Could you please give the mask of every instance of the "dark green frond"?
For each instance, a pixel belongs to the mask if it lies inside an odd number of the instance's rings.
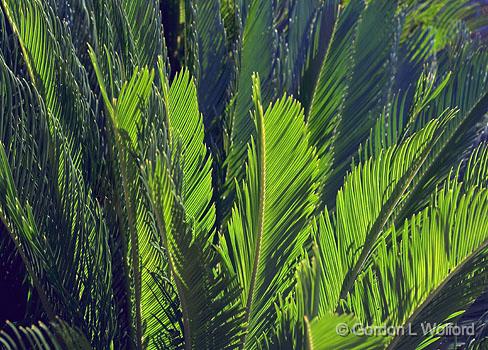
[[[72,327],[60,320],[57,320],[48,324],[40,323],[27,328],[18,326],[11,323],[7,323],[8,327],[0,332],[0,345],[2,345],[2,349],[9,350],[90,350],[92,348],[89,342],[80,331]]]
[[[227,149],[227,178],[228,196],[234,197],[235,180],[240,181],[244,178],[247,146],[251,136],[255,136],[254,124],[250,113],[252,106],[252,75],[255,71],[263,78],[263,90],[262,102],[265,107],[273,96],[273,75],[276,34],[273,28],[273,7],[271,1],[252,0],[245,24],[242,40],[242,47],[239,57],[240,63],[237,78],[235,104],[227,122],[229,137]]]

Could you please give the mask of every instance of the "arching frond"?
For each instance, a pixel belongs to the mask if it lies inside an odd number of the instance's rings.
[[[279,62],[281,73],[279,79],[281,80],[280,91],[290,94],[296,94],[299,90],[302,71],[305,69],[308,51],[308,49],[313,50],[314,45],[313,38],[311,33],[315,26],[322,11],[330,12],[331,8],[335,5],[335,1],[331,1],[326,4],[321,4],[320,1],[313,0],[298,1],[294,0],[287,3],[283,2],[286,7],[284,28],[279,32],[280,40],[279,49],[280,53]],[[327,33],[327,28],[332,28],[333,20],[332,23],[323,23],[322,33]],[[327,37],[325,35],[319,39],[320,45],[326,45]]]
[[[123,84],[117,99],[111,100],[108,95],[103,76],[101,74],[95,54],[91,50],[90,55],[95,69],[112,129],[115,161],[119,169],[120,175],[118,180],[122,190],[122,194],[118,201],[124,216],[127,221],[123,220],[121,230],[123,237],[122,241],[125,246],[121,248],[126,252],[126,268],[131,280],[131,285],[128,292],[133,293],[132,310],[134,330],[133,341],[138,347],[142,347],[144,337],[151,345],[159,331],[158,315],[164,313],[159,304],[157,290],[153,274],[158,273],[163,267],[162,254],[156,247],[160,246],[161,239],[155,229],[155,223],[148,204],[145,200],[144,187],[141,181],[140,168],[135,157],[139,150],[137,146],[138,136],[143,123],[143,109],[147,107],[153,84],[154,72],[147,69],[135,70],[131,79]],[[145,330],[142,323],[146,323]]]
[[[348,303],[357,315],[367,322],[387,322],[392,325],[409,327],[415,333],[411,335],[399,335],[392,340],[389,348],[394,349],[399,347],[414,348],[427,334],[422,333],[422,324],[442,324],[470,304],[482,293],[488,277],[485,264],[487,256],[488,232],[486,213],[488,202],[488,193],[485,188],[476,186],[463,189],[463,184],[455,180],[451,180],[434,196],[431,206],[413,217],[397,230],[391,228],[392,241],[388,243],[383,239],[378,245],[372,265],[359,276]],[[365,305],[373,301],[379,306],[375,309]]]
[[[177,289],[181,303],[185,349],[234,349],[238,347],[242,332],[243,314],[239,301],[239,287],[220,263],[221,259],[212,245],[212,231],[203,232],[198,235],[194,235],[191,222],[187,222],[187,215],[184,211],[183,202],[181,197],[182,173],[178,163],[172,165],[173,169],[168,167],[169,159],[162,155],[152,164],[148,164],[147,182],[151,195],[151,200],[169,260],[169,264]]]
[[[333,0],[329,0],[324,2],[319,6],[312,19],[311,26],[304,39],[303,43],[306,47],[300,50],[299,56],[293,72],[293,85],[290,93],[296,93],[305,110],[307,116],[310,109],[312,99],[320,76],[320,72],[324,62],[325,57],[332,40],[334,29],[337,25],[338,17],[341,11],[339,1]]]
[[[20,1],[2,0],[5,13],[20,43],[28,73],[33,84],[39,92],[48,111],[48,115],[52,115],[48,120],[51,132],[54,136],[54,129],[61,128],[59,132],[70,141],[68,143],[72,153],[81,152],[83,165],[80,169],[84,174],[85,180],[89,183],[93,182],[98,185],[101,165],[100,148],[100,136],[96,119],[93,111],[94,97],[90,87],[87,73],[76,55],[70,35],[50,6],[38,0],[24,0]]]
[[[220,8],[221,5],[219,0],[213,0],[209,1],[201,0],[192,0],[191,4],[194,8],[194,18],[196,27],[199,74],[197,86],[200,105],[204,118],[205,124],[209,132],[215,133],[210,135],[211,139],[215,139],[222,136],[216,133],[223,133],[222,125],[224,109],[229,97],[231,87],[230,84],[233,72],[232,62],[229,55],[229,51],[226,34],[222,20]]]
[[[0,186],[2,190],[1,203],[2,221],[14,241],[41,301],[46,314],[51,321],[57,314],[80,328],[94,345],[108,344],[112,327],[110,251],[107,246],[108,230],[102,213],[80,171],[80,154],[73,154],[59,131],[53,135],[48,128],[47,115],[40,96],[24,81],[16,79],[0,59],[0,78],[2,82],[1,99],[8,102],[4,107],[10,112],[0,118],[6,122],[2,131],[1,160]],[[19,101],[29,104],[23,106]]]
[[[421,115],[417,124],[424,124],[447,108],[459,108],[459,113],[449,124],[445,134],[439,141],[421,172],[412,189],[412,194],[409,201],[405,205],[403,211],[397,216],[400,222],[425,206],[428,198],[450,173],[452,165],[462,158],[463,151],[470,147],[478,125],[483,119],[488,106],[487,86],[488,82],[488,55],[484,51],[474,48],[472,43],[467,43],[462,46],[462,51],[450,58],[444,57],[449,61],[442,64],[443,69],[454,72],[443,90],[431,101],[428,107]]]
[[[314,229],[320,251],[320,269],[323,274],[320,290],[322,295],[319,308],[319,314],[336,310],[342,299],[346,298],[378,239],[384,234],[393,214],[408,195],[408,190],[412,180],[443,133],[446,124],[453,115],[452,114],[431,122],[423,129],[411,137],[403,144],[384,150],[375,158],[367,161],[354,168],[346,178],[344,186],[338,193],[336,201],[336,212],[331,216],[325,212],[318,220]]]
[[[352,73],[351,67],[354,63],[354,45],[350,44],[355,41],[359,17],[364,5],[362,1],[356,1],[349,5],[338,17],[327,52],[320,70],[307,119],[312,144],[317,148],[317,152],[320,162],[322,184],[326,185],[333,166],[333,149],[336,132],[341,116]]]

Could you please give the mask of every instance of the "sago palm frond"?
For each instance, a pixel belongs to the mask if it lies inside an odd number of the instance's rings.
[[[25,286],[26,294],[17,298],[26,306],[13,321],[0,326],[0,348],[12,349],[310,349],[446,349],[452,340],[474,347],[484,346],[483,326],[464,313],[487,289],[488,146],[479,133],[486,128],[488,69],[487,45],[477,34],[479,3],[455,0],[290,0],[270,1],[248,0],[0,0],[0,259],[0,273]],[[441,331],[466,324],[477,326],[475,334],[454,339]]]
[[[230,268],[234,272],[243,288],[241,302],[246,311],[247,333],[243,339],[242,347],[248,349],[257,348],[260,340],[268,331],[276,312],[274,304],[277,300],[277,296],[285,294],[293,287],[293,279],[288,269],[293,266],[301,254],[301,247],[306,244],[307,238],[306,226],[317,203],[316,184],[318,163],[313,151],[308,142],[308,137],[303,119],[303,110],[299,104],[290,98],[285,97],[269,107],[265,112],[261,101],[259,77],[254,76],[253,97],[255,105],[254,115],[257,139],[250,142],[246,180],[238,189],[236,206],[233,210],[228,230],[228,238],[222,238],[222,252]]]

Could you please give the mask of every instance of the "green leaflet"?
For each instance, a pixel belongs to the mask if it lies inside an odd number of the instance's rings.
[[[23,0],[19,1],[3,0],[2,2],[5,13],[19,41],[30,78],[42,98],[49,113],[48,118],[51,135],[58,133],[55,129],[61,128],[61,134],[69,140],[69,147],[73,154],[81,152],[83,165],[80,169],[84,172],[85,180],[89,183],[93,182],[98,186],[101,165],[100,152],[100,134],[92,106],[94,97],[90,87],[88,75],[75,53],[72,41],[68,31],[63,26],[50,7],[38,0]]]
[[[35,90],[24,81],[16,79],[0,59],[1,101],[8,101],[7,105],[2,104],[2,120],[8,121],[1,137],[6,146],[0,145],[2,155],[0,176],[2,221],[15,242],[17,251],[21,256],[44,309],[51,321],[57,315],[78,326],[94,346],[105,346],[109,341],[111,329],[111,281],[110,252],[107,245],[108,230],[99,206],[93,199],[91,190],[84,180],[80,167],[80,153],[73,153],[58,128],[53,136],[48,127],[47,112]],[[101,332],[97,327],[102,327],[106,332]],[[20,100],[26,105],[19,104]],[[16,92],[9,96],[9,92]]]
[[[459,113],[448,125],[446,132],[437,144],[415,183],[410,199],[398,216],[400,222],[425,206],[426,200],[449,175],[452,165],[461,157],[464,150],[470,146],[488,107],[487,85],[488,81],[488,56],[486,52],[472,47],[470,42],[462,45],[459,51],[447,55],[444,70],[451,70],[453,74],[442,91],[430,103],[428,107],[419,119],[419,124],[424,123],[447,108],[455,106],[459,109]]]
[[[147,69],[135,70],[131,79],[123,84],[118,99],[110,100],[107,93],[104,80],[101,75],[94,51],[91,50],[90,54],[109,116],[113,132],[116,160],[120,173],[119,183],[123,191],[120,200],[127,222],[122,221],[124,226],[121,230],[124,236],[123,241],[127,246],[122,248],[127,252],[126,268],[129,273],[132,285],[129,290],[133,295],[133,320],[135,332],[132,336],[137,348],[142,348],[143,337],[150,342],[161,331],[157,316],[165,312],[160,307],[158,300],[161,296],[157,294],[153,274],[158,272],[162,267],[162,253],[155,248],[162,239],[154,229],[154,223],[147,204],[144,199],[143,187],[140,177],[140,169],[137,165],[133,154],[137,152],[138,132],[142,124],[142,111],[147,105],[153,87],[154,72]],[[146,323],[145,330],[142,323]]]
[[[130,47],[130,52],[132,56],[137,57],[137,65],[151,67],[155,67],[159,56],[163,54],[163,46],[164,42],[162,34],[161,21],[158,1],[152,0],[122,0],[121,3],[127,22],[127,26],[133,47]]]
[[[322,196],[324,203],[331,205],[330,200],[343,183],[343,178],[350,166],[351,160],[360,144],[365,141],[374,122],[382,109],[391,85],[392,69],[391,59],[395,46],[395,37],[398,25],[395,15],[397,5],[396,1],[377,0],[369,2],[363,11],[360,1],[349,3],[345,11],[343,21],[345,33],[343,38],[342,32],[336,33],[339,41],[333,40],[325,61],[324,78],[336,73],[335,79],[327,80],[322,84],[330,84],[330,88],[322,89],[321,82],[317,86],[318,93],[314,96],[316,107],[316,117],[312,118],[317,120],[311,128],[311,142],[317,148],[322,159],[321,172],[326,184]],[[326,138],[322,137],[320,130],[324,131]],[[327,135],[333,135],[333,143]],[[355,19],[360,10],[360,19]],[[338,28],[342,30],[340,19]],[[376,34],[371,36],[373,30]]]
[[[361,1],[357,1],[346,7],[339,17],[336,22],[331,41],[319,73],[307,119],[312,144],[317,148],[317,154],[320,160],[322,182],[325,186],[331,174],[334,163],[334,145],[336,137],[336,130],[342,117],[345,100],[351,81],[352,72],[351,67],[354,63],[354,46],[350,43],[355,41],[359,18],[364,5]]]
[[[205,125],[211,130],[221,133],[223,112],[228,101],[232,69],[231,62],[228,52],[226,33],[224,27],[220,10],[220,0],[214,0],[206,1],[204,0],[192,0],[192,4],[194,8],[194,17],[196,25],[196,31],[198,46],[199,76],[198,83],[198,93],[201,109],[204,115]],[[212,135],[214,139],[218,135]]]

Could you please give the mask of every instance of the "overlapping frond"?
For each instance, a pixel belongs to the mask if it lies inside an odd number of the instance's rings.
[[[308,235],[305,228],[317,204],[316,186],[317,174],[317,161],[313,152],[308,143],[308,137],[303,119],[303,110],[299,103],[286,96],[270,106],[265,113],[262,105],[259,86],[259,79],[254,77],[255,122],[257,139],[251,141],[249,148],[246,180],[237,190],[237,199],[228,228],[229,232],[228,241],[222,240],[222,252],[228,264],[236,275],[243,289],[241,297],[241,301],[246,310],[246,319],[249,323],[242,347],[248,349],[258,348],[260,339],[271,329],[276,311],[274,305],[278,298],[290,291],[293,285],[293,276],[289,272],[301,255],[302,247],[306,244]]]
[[[401,40],[406,41],[411,38],[411,35],[416,29],[433,36],[433,44],[431,48],[431,53],[435,53],[444,48],[455,38],[459,29],[462,25],[466,25],[466,21],[471,17],[475,8],[479,5],[468,0],[434,0],[422,1],[415,0],[403,2],[406,18]]]
[[[333,195],[342,184],[343,178],[359,145],[366,139],[374,122],[382,110],[389,92],[393,73],[392,56],[396,49],[395,43],[399,29],[395,14],[397,5],[396,1],[377,0],[370,1],[362,13],[354,42],[355,48],[353,71],[341,115],[336,128],[336,136],[333,148],[334,166],[334,172],[328,179],[324,195],[329,194]],[[319,148],[322,144],[313,142]],[[375,35],[371,36],[372,31]]]
[[[446,54],[441,66],[443,71],[452,71],[453,73],[443,90],[433,99],[418,119],[417,125],[421,125],[448,108],[459,108],[459,113],[449,124],[445,134],[438,143],[415,181],[410,201],[406,203],[403,211],[399,216],[400,222],[426,205],[426,200],[445,179],[449,175],[451,166],[462,157],[463,152],[470,147],[477,130],[479,128],[478,124],[482,122],[488,106],[487,86],[488,82],[488,54],[484,51],[473,47],[473,43],[468,42],[461,46],[461,51],[453,51],[457,54]]]
[[[226,34],[222,20],[219,0],[201,1],[203,0],[194,0],[191,2],[194,9],[194,18],[196,27],[199,74],[198,81],[198,91],[200,107],[204,116],[205,125],[210,132],[219,133],[223,133],[222,126],[224,109],[229,97],[232,74],[232,66],[227,45],[227,41]],[[215,133],[215,135],[210,135],[212,139],[222,136]]]
[[[320,160],[322,183],[326,184],[333,167],[333,149],[336,132],[341,116],[352,73],[351,67],[354,63],[354,45],[357,29],[360,14],[364,6],[363,1],[354,1],[339,16],[336,23],[331,41],[319,73],[307,119],[312,144],[317,148],[317,154]]]
[[[122,221],[125,227],[121,229],[126,247],[121,248],[127,252],[127,268],[130,274],[132,286],[130,290],[133,295],[133,319],[135,330],[134,341],[140,348],[144,338],[150,346],[154,347],[154,339],[161,333],[159,318],[164,318],[164,311],[160,306],[161,292],[153,276],[161,271],[164,266],[162,252],[157,248],[162,244],[161,238],[155,229],[156,225],[148,203],[145,200],[144,186],[141,180],[140,168],[135,157],[141,151],[138,147],[138,137],[143,124],[143,111],[147,106],[153,87],[154,71],[150,72],[147,68],[135,70],[130,80],[122,85],[118,98],[112,101],[108,95],[103,78],[98,67],[97,60],[92,50],[91,55],[113,131],[116,161],[120,172],[119,182],[123,191],[120,200],[127,221]]]
[[[2,4],[6,15],[19,41],[30,78],[43,100],[48,112],[53,116],[48,119],[52,135],[55,128],[61,128],[60,133],[69,140],[69,146],[73,153],[81,152],[83,162],[82,171],[87,182],[96,184],[99,179],[101,165],[100,148],[100,136],[97,123],[93,109],[94,97],[90,87],[87,73],[78,58],[68,31],[62,24],[50,6],[38,0],[28,0],[16,1],[4,0]]]
[[[439,334],[422,334],[424,322],[440,324],[439,329],[454,324],[488,283],[488,191],[488,152],[486,142],[474,141],[488,108],[488,57],[484,43],[468,32],[473,8],[470,1],[440,0],[295,0],[273,1],[249,0],[0,0],[0,234],[0,257],[18,254],[28,288],[26,324],[39,319],[47,322],[27,329],[10,324],[8,332],[0,332],[0,347],[50,349],[325,349],[334,348],[375,349],[384,347],[385,337],[339,336],[337,324],[406,327],[418,333],[386,338],[390,348],[430,348],[438,344]],[[298,96],[301,104],[287,96],[272,102],[284,92]],[[164,34],[170,43],[168,58]]]
[[[359,152],[359,159],[366,161],[369,157],[373,157],[381,152],[382,149],[388,148],[402,142],[405,139],[414,131],[419,119],[421,115],[429,106],[443,91],[449,82],[451,74],[449,72],[444,78],[438,79],[436,71],[430,71],[430,68],[426,72],[422,73],[417,81],[416,88],[411,91],[402,91],[390,98],[392,101],[384,110],[380,118],[378,118],[374,126],[370,131],[370,135],[364,146],[361,146]]]
[[[164,53],[161,19],[158,0],[122,0],[121,2],[127,23],[127,27],[129,31],[131,47],[130,54],[134,57],[136,64],[142,67],[155,67],[159,56]]]
[[[316,0],[295,1],[283,2],[283,4],[286,8],[284,15],[285,19],[284,28],[279,32],[280,40],[280,58],[279,56],[280,75],[279,79],[281,80],[280,91],[290,94],[296,94],[299,90],[301,79],[301,75],[306,66],[308,50],[313,50],[314,43],[313,42],[312,31],[317,23],[317,19],[323,8],[332,6],[329,4],[325,5]],[[319,40],[320,44],[325,45],[328,38],[324,35]],[[324,23],[331,28],[331,23]],[[325,30],[326,25],[320,30]]]
[[[326,55],[332,39],[335,26],[336,28],[340,10],[339,1],[331,0],[321,3],[313,17],[311,25],[303,42],[305,46],[299,56],[299,60],[295,66],[293,86],[290,92],[297,95],[304,108],[307,116],[309,113],[312,101],[320,76],[320,72],[324,63],[324,59]],[[305,61],[301,62],[302,58]]]

